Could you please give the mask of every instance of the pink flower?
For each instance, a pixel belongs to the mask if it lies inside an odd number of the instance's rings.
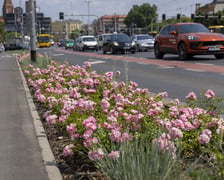
[[[102,149],[100,148],[95,151],[89,151],[88,155],[91,160],[99,160],[103,158],[104,158],[104,154]]]
[[[57,115],[51,115],[46,118],[46,122],[49,124],[56,124]]]
[[[215,95],[216,94],[212,91],[214,90],[208,89],[206,93],[205,94],[204,93],[205,97],[209,98],[213,98]]]
[[[169,135],[168,135],[164,133],[161,136],[156,139],[153,140],[153,144],[155,144],[161,152],[163,152],[170,151],[174,159],[176,156],[176,148],[174,142],[171,141]]]
[[[167,98],[168,96],[168,92],[162,92],[157,95],[162,98]]]
[[[196,94],[194,92],[190,92],[186,97],[186,99],[192,100],[196,100],[197,98]]]
[[[73,152],[72,148],[74,148],[74,145],[72,144],[70,144],[66,146],[63,150],[63,154],[65,157],[69,156],[73,156],[74,153]]]
[[[108,113],[108,109],[110,106],[110,104],[106,99],[102,99],[101,103],[101,107],[102,111],[106,113],[107,111]]]
[[[201,134],[200,135],[198,138],[199,143],[203,145],[209,143],[210,139],[210,137],[206,134],[203,133]]]
[[[118,157],[119,159],[120,153],[119,151],[110,151],[112,152],[107,155],[113,160],[117,159]]]
[[[183,134],[181,130],[177,128],[173,127],[169,130],[169,135],[174,139],[179,138],[183,138]]]
[[[204,129],[202,132],[202,134],[206,134],[207,136],[211,138],[212,136],[212,131],[208,129]]]

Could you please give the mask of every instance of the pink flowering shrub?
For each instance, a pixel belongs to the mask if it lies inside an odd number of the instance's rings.
[[[178,98],[170,101],[168,105],[164,103],[163,99],[168,97],[168,92],[163,92],[151,97],[148,89],[139,88],[137,83],[131,81],[127,84],[123,82],[118,82],[114,81],[114,72],[109,72],[99,74],[91,70],[91,65],[87,62],[82,66],[65,64],[57,65],[53,60],[49,66],[45,69],[35,68],[31,65],[24,73],[27,78],[30,87],[35,90],[34,95],[38,101],[44,105],[49,110],[44,118],[48,123],[64,129],[71,140],[71,143],[75,146],[65,146],[63,153],[66,156],[70,156],[72,151],[80,150],[80,147],[88,150],[89,157],[93,160],[98,160],[107,156],[113,159],[119,158],[119,150],[111,149],[111,144],[122,143],[132,140],[136,135],[137,137],[147,133],[148,141],[157,145],[162,152],[167,150],[171,151],[174,157],[179,144],[182,145],[184,157],[197,156],[201,154],[205,148],[209,148],[211,144],[215,142],[223,131],[224,127],[223,119],[219,116],[220,112],[217,107],[220,101],[212,90],[209,90],[204,93],[204,100],[200,100],[193,91],[186,96],[187,102],[186,106],[180,106]],[[107,153],[102,150],[100,144],[102,144],[106,147]],[[116,77],[121,73],[116,71],[115,75]],[[158,132],[162,132],[157,136]]]

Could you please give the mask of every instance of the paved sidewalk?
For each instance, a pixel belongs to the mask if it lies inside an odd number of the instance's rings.
[[[43,129],[31,97],[20,68],[15,57],[4,52],[0,54],[0,179],[5,180],[63,180],[57,167],[48,142]]]

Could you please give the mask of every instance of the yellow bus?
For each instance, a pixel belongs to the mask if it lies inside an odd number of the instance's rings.
[[[37,37],[37,46],[40,47],[50,47],[51,45],[51,39],[53,39],[52,35],[48,34],[39,34]]]
[[[220,33],[224,34],[224,25],[217,25],[215,26],[209,26],[209,29],[211,32]]]

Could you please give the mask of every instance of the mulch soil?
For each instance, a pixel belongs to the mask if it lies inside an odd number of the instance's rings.
[[[45,111],[46,113],[46,108],[38,102],[37,101],[33,95],[33,99],[33,100],[41,120],[50,145],[51,149],[53,153],[59,169],[61,173],[64,180],[106,180],[108,179],[104,176],[102,174],[94,165],[89,159],[87,155],[88,154],[86,154],[82,152],[77,152],[71,157],[66,157],[62,156],[63,148],[72,141],[63,133],[59,131],[61,130],[54,127],[56,126],[47,124],[43,118],[43,115]],[[30,90],[32,95],[34,91]]]

